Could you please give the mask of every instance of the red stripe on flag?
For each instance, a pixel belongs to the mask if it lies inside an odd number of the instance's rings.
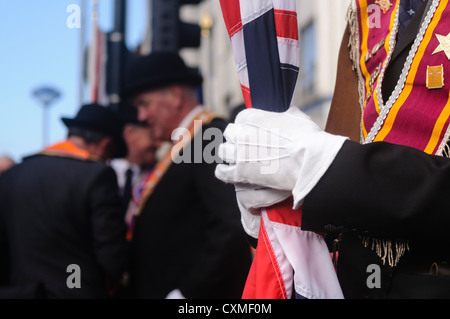
[[[287,299],[287,296],[283,278],[277,260],[266,231],[263,220],[261,220],[261,229],[258,241],[258,245],[243,294],[242,299]]]
[[[247,108],[251,108],[253,107],[252,105],[250,89],[247,87],[243,85],[241,85],[244,101],[245,104]]]
[[[277,31],[277,36],[282,38],[286,38],[295,40],[299,40],[298,28],[297,21],[297,13],[292,11],[280,10],[274,10],[275,19],[275,23]]]
[[[240,11],[240,5],[239,0],[220,0],[220,2],[224,19],[230,38],[240,30],[242,29],[242,21]]]
[[[292,210],[293,204],[293,199],[291,198],[283,202],[278,204],[270,208],[266,209],[269,219],[273,222],[292,226],[301,228],[302,208],[298,210]]]

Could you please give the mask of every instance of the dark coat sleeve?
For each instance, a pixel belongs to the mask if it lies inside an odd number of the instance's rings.
[[[215,177],[216,164],[220,160],[214,149],[208,146],[220,145],[224,140],[219,141],[212,141],[212,145],[208,140],[204,141],[206,152],[214,158],[214,163],[209,164],[204,158],[201,164],[195,164],[194,173],[194,181],[203,207],[205,212],[206,228],[204,243],[202,250],[191,270],[178,289],[188,298],[213,298],[221,296],[233,296],[240,299],[251,264],[250,247],[248,243],[240,221],[240,214],[237,203],[234,187],[219,180]],[[205,126],[204,131],[211,129],[221,133],[225,127],[225,121],[215,121],[215,126]],[[196,296],[195,291],[210,292],[209,296]],[[219,287],[230,291],[215,291]]]
[[[355,231],[386,238],[421,239],[425,238],[449,241],[447,234],[450,223],[449,201],[450,187],[450,159],[428,155],[416,149],[382,142],[364,145],[349,141],[344,145],[334,162],[318,184],[306,198],[303,209],[302,227],[307,230],[326,232],[331,229]]]
[[[3,212],[6,208],[6,204],[4,195],[6,190],[0,181],[0,286],[8,284],[9,266],[9,258],[7,240],[5,223],[4,222],[4,216]],[[0,180],[1,182],[1,177]]]
[[[106,167],[98,176],[91,185],[90,197],[89,201],[93,231],[93,245],[95,254],[98,261],[107,274],[116,280],[123,274],[127,267],[128,257],[128,244],[126,240],[126,227],[121,209],[115,172],[110,167]]]

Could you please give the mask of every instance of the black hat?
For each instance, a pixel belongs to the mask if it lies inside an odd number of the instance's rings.
[[[201,85],[204,80],[197,69],[187,67],[183,60],[177,53],[168,51],[161,51],[159,52],[154,52],[146,56],[138,57],[131,61],[127,74],[125,87],[121,95],[125,99],[146,91],[164,87],[173,84],[187,84],[196,87]]]
[[[138,120],[138,112],[136,108],[133,105],[125,103],[122,103],[119,111],[119,115],[124,124],[130,124],[146,126],[146,124]]]
[[[126,145],[122,137],[124,123],[122,119],[113,111],[109,108],[98,104],[88,104],[82,106],[75,118],[62,118],[63,123],[69,128],[74,127],[85,128],[97,132],[102,133],[113,138],[116,145],[116,153],[114,157],[123,157],[126,153]]]

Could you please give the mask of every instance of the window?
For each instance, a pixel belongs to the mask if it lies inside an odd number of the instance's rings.
[[[309,96],[314,93],[314,89],[316,69],[316,61],[317,57],[316,52],[316,27],[314,22],[311,22],[302,29],[301,34],[301,50],[302,54],[301,77],[301,83],[302,93],[307,96]]]

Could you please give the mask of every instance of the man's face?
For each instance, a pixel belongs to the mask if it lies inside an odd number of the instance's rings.
[[[16,164],[15,163],[12,159],[11,159],[8,157],[2,157],[4,156],[0,157],[0,175],[9,169]]]
[[[153,163],[155,161],[157,149],[160,145],[155,144],[151,137],[151,133],[150,128],[140,125],[130,124],[125,126],[124,133],[124,138],[126,142],[128,149],[128,159],[135,164],[142,166]]]
[[[146,123],[150,129],[152,137],[155,143],[159,143],[171,141],[172,131],[177,127],[179,120],[177,115],[181,102],[173,88],[165,88],[163,89],[155,90],[142,93],[136,96],[134,100],[134,104],[138,111],[138,117],[139,121]]]

